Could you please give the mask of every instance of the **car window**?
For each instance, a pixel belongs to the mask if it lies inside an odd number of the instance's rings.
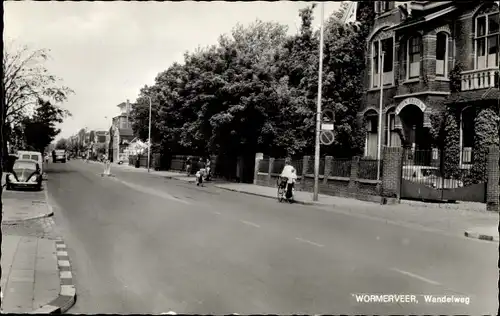
[[[33,171],[37,169],[37,164],[28,162],[20,162],[18,161],[14,163],[13,169],[16,170],[24,169],[27,170],[33,170]]]
[[[31,155],[22,155],[21,159],[31,159],[30,156]]]
[[[38,155],[31,155],[31,159],[34,160],[38,161]]]

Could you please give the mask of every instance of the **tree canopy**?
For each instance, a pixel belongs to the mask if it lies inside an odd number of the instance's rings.
[[[55,127],[57,123],[62,123],[64,118],[69,115],[69,112],[56,106],[49,101],[45,101],[40,99],[39,104],[35,111],[34,115],[31,117],[25,117],[21,122],[24,138],[24,142],[27,148],[42,152],[55,138],[59,134],[61,130]]]
[[[314,148],[316,104],[318,91],[319,32],[312,28],[314,4],[300,10],[301,25],[298,34],[288,35],[287,27],[275,22],[256,21],[248,26],[236,25],[229,34],[221,35],[216,45],[198,49],[184,54],[184,63],[175,63],[166,70],[158,74],[153,85],[142,88],[132,108],[133,129],[135,134],[143,140],[148,139],[149,107],[150,97],[152,104],[152,141],[165,151],[197,155],[222,154],[231,156],[250,155],[260,152],[277,157],[311,154]],[[324,31],[323,108],[334,109],[336,138],[333,146],[322,148],[323,153],[338,156],[348,156],[359,154],[364,145],[364,134],[357,127],[356,117],[362,97],[360,89],[365,65],[366,38],[369,32],[372,15],[371,10],[362,10],[361,25],[342,24],[338,11],[327,19]]]

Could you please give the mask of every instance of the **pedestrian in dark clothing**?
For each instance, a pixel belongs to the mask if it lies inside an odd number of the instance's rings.
[[[186,166],[186,170],[188,178],[189,177],[191,173],[192,162],[191,161],[191,157],[188,157],[185,164]]]
[[[205,165],[206,181],[209,181],[211,176],[211,162],[209,158],[207,158]]]

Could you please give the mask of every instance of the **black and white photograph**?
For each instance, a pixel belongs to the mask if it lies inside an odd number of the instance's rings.
[[[500,112],[500,1],[8,1],[3,2],[3,57],[0,126],[1,229],[0,310],[2,314],[297,315],[499,315]]]

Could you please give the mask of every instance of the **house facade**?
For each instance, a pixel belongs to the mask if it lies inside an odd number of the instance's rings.
[[[381,146],[400,146],[415,150],[432,150],[432,116],[446,108],[456,109],[460,134],[460,165],[466,165],[471,163],[475,131],[474,121],[480,110],[488,108],[499,108],[499,8],[498,1],[409,1],[405,2],[389,1],[373,1],[375,12],[375,21],[367,42],[368,53],[366,58],[365,95],[358,117],[366,129],[365,156],[378,157],[378,130],[382,128]],[[382,110],[382,121],[380,126],[379,119],[380,106]]]
[[[127,149],[131,141],[134,139],[132,127],[132,120],[130,116],[130,112],[131,106],[128,100],[122,103],[117,106],[120,110],[120,114],[112,119],[112,125],[109,131],[109,156],[113,162],[117,162],[121,161],[126,162],[128,161],[128,153]]]

